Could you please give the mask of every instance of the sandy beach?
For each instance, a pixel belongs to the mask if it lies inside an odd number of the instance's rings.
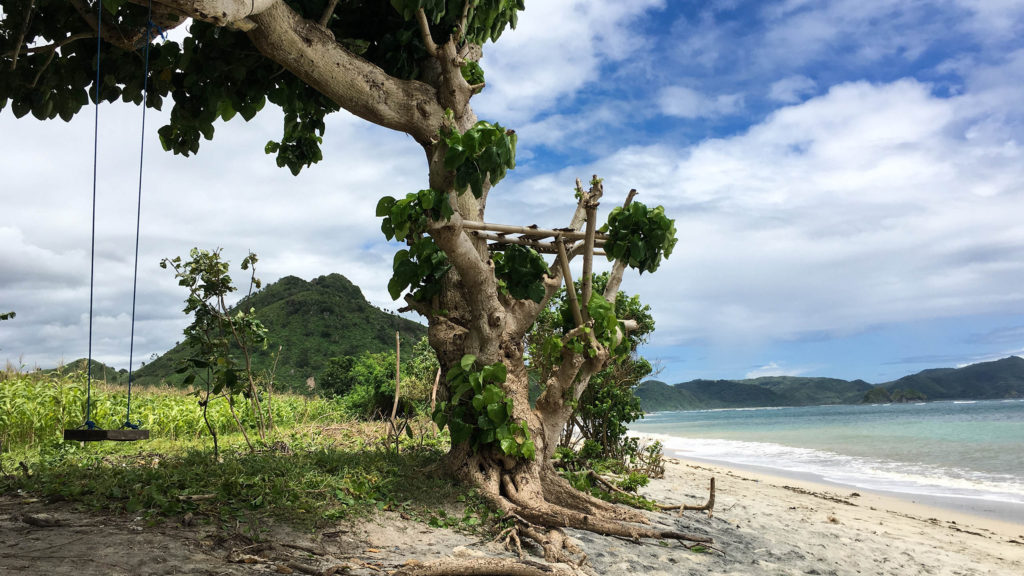
[[[715,548],[722,553],[670,555],[650,565],[646,573],[766,574],[989,575],[1024,575],[1024,519],[1015,523],[934,508],[899,499],[865,492],[844,491],[834,486],[770,476],[696,462],[669,460],[664,479],[654,481],[641,492],[657,501],[675,503],[681,500],[697,504],[705,500],[708,480],[715,476],[717,487],[715,511],[711,519],[699,512],[686,512],[684,524],[712,535],[716,540]],[[626,570],[625,564],[608,561],[602,574]],[[663,565],[678,562],[674,570]]]
[[[1018,576],[1024,573],[1024,525],[930,508],[901,500],[715,466],[671,459],[667,464],[665,479],[654,480],[641,492],[664,504],[703,504],[710,478],[717,478],[716,504],[712,516],[699,512],[651,514],[651,521],[714,537],[713,551],[693,552],[676,542],[632,541],[573,531],[589,558],[584,568],[590,574],[835,575],[973,575]],[[88,575],[334,573],[381,576],[412,562],[425,562],[446,557],[512,556],[491,539],[435,528],[396,513],[385,512],[371,518],[305,533],[275,525],[256,542],[240,534],[228,535],[209,525],[169,522],[153,525],[140,518],[97,516],[75,511],[66,505],[44,503],[9,495],[0,497],[0,574],[48,575]]]

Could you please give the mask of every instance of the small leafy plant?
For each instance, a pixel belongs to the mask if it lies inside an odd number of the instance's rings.
[[[232,310],[227,302],[228,295],[236,290],[229,275],[229,263],[221,259],[220,250],[209,251],[192,248],[189,261],[182,261],[181,257],[165,258],[160,263],[161,269],[173,268],[180,285],[188,290],[184,312],[193,316],[193,322],[184,329],[185,343],[193,351],[178,373],[188,373],[183,384],[190,385],[199,380],[204,386],[196,392],[217,454],[217,432],[209,420],[207,410],[212,399],[221,396],[226,400],[238,427],[250,449],[254,449],[242,421],[234,408],[235,396],[241,393],[249,402],[260,439],[265,441],[269,424],[268,415],[261,405],[261,398],[267,390],[254,373],[252,366],[252,354],[257,347],[266,347],[267,330],[255,315],[255,310]],[[251,270],[249,294],[262,285],[255,275],[256,254],[250,252],[240,265],[243,271]]]

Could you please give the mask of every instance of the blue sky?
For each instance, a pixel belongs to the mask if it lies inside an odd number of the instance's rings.
[[[659,327],[643,353],[663,368],[659,378],[670,382],[780,374],[827,376],[882,382],[929,367],[954,366],[1024,353],[1024,108],[1024,2],[792,1],[787,2],[533,1],[520,19],[520,26],[483,50],[488,86],[473,102],[478,115],[519,132],[519,167],[490,195],[488,221],[562,226],[571,213],[573,181],[596,173],[605,178],[608,207],[635,187],[646,204],[664,204],[680,230],[677,250],[655,275],[628,276],[623,288],[651,303]],[[377,197],[423,188],[426,172],[422,154],[411,140],[339,113],[329,118],[324,162],[293,178],[262,153],[262,144],[280,131],[281,114],[268,110],[251,122],[222,125],[196,158],[176,158],[160,151],[155,134],[161,115],[150,115],[145,176],[137,359],[163,352],[181,338],[180,289],[155,263],[196,246],[219,247],[236,262],[251,248],[261,255],[261,276],[268,281],[290,273],[307,279],[335,271],[352,278],[375,305],[395,309],[385,291],[393,248],[384,243],[372,211]],[[70,123],[19,120],[0,112],[0,197],[6,217],[0,221],[0,309],[15,309],[19,317],[0,325],[0,357],[32,367],[85,356],[92,126],[86,114]],[[121,105],[102,108],[96,358],[126,367],[134,219],[139,110]]]

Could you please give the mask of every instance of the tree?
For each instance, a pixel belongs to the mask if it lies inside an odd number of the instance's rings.
[[[598,458],[624,461],[629,457],[626,424],[642,417],[643,413],[639,400],[633,393],[633,387],[654,371],[651,364],[637,352],[638,346],[646,341],[656,326],[649,307],[641,302],[638,296],[632,296],[620,291],[614,300],[616,318],[631,318],[637,326],[626,335],[627,349],[612,358],[602,370],[591,377],[589,384],[576,403],[562,434],[560,445],[569,447],[577,436],[589,441],[598,449]],[[564,289],[559,289],[551,299],[549,305],[538,317],[527,337],[529,368],[537,372],[539,382],[546,381],[555,365],[560,359],[557,354],[552,358],[547,353],[555,342],[559,341],[574,328],[569,302]],[[603,293],[611,275],[604,273],[594,277],[593,284],[596,290]]]
[[[251,451],[254,447],[235,409],[235,396],[241,394],[247,399],[261,439],[265,441],[271,424],[269,409],[264,408],[262,396],[267,392],[263,379],[258,377],[251,363],[254,350],[266,346],[267,330],[255,315],[255,310],[232,310],[227,303],[227,296],[237,290],[229,274],[229,263],[221,259],[220,250],[209,251],[193,248],[186,262],[181,257],[165,258],[160,262],[161,268],[173,270],[179,285],[188,291],[183,312],[192,317],[192,322],[184,330],[185,342],[190,352],[178,372],[187,373],[183,385],[202,384],[196,392],[208,430],[214,442],[214,459],[218,458],[217,433],[208,419],[208,405],[215,397],[222,396]],[[255,274],[256,255],[251,252],[241,261],[240,270],[250,272],[249,295],[262,286]]]
[[[165,150],[186,155],[197,153],[202,139],[213,137],[215,119],[253,118],[269,100],[285,111],[284,135],[265,149],[294,174],[320,159],[325,115],[342,109],[375,124],[410,135],[425,150],[429,187],[401,198],[383,198],[377,207],[385,237],[408,244],[395,257],[390,293],[427,318],[429,339],[446,379],[436,420],[452,429],[452,471],[477,487],[499,508],[519,518],[524,533],[543,543],[548,559],[567,559],[561,534],[540,532],[536,527],[572,527],[629,537],[694,538],[678,533],[628,523],[646,521],[643,516],[579,493],[555,473],[550,463],[560,433],[592,377],[622,351],[623,335],[637,323],[615,317],[613,302],[626,266],[653,273],[675,245],[675,227],[660,207],[650,209],[628,197],[598,232],[596,213],[604,188],[596,176],[586,188],[577,180],[575,212],[562,230],[484,224],[484,214],[490,191],[515,164],[516,134],[495,123],[478,121],[469,100],[486,86],[479,62],[483,45],[515,25],[524,0],[350,0],[153,0],[151,18],[142,0],[105,0],[100,16],[85,0],[0,0],[5,16],[0,29],[0,110],[9,105],[16,116],[69,119],[92,99],[132,102],[160,109],[168,95],[174,101],[169,124],[158,131]],[[575,256],[584,258],[580,300],[570,297],[574,328],[548,351],[558,359],[534,408],[529,403],[523,338],[563,281],[575,297],[569,263]],[[147,84],[142,79],[145,61],[134,51],[159,32],[149,21],[166,30],[190,20],[189,35],[182,44],[168,42],[150,47]],[[603,294],[592,286],[593,255],[602,249],[615,263]],[[550,265],[538,252],[558,255]],[[102,54],[97,54],[97,36],[103,40]],[[469,414],[488,415],[467,423]],[[97,86],[96,61],[103,69]]]

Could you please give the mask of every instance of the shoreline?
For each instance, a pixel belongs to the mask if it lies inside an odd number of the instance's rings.
[[[1007,533],[1016,531],[1015,535],[1024,534],[1024,504],[971,497],[944,496],[875,489],[830,480],[818,474],[694,457],[667,449],[665,457],[688,463],[700,464],[754,477],[777,484],[794,484],[811,487],[816,490],[844,491],[864,495],[886,501],[889,508],[901,511],[919,510],[921,514],[927,513],[931,516],[949,516],[967,522],[983,522],[1001,526],[1000,530]]]
[[[866,492],[969,517],[981,517],[1000,522],[1024,526],[1024,501],[1020,492],[1020,481],[1008,483],[1005,488],[994,486],[973,486],[954,477],[920,476],[914,467],[929,465],[880,462],[884,466],[874,470],[871,458],[866,459],[870,467],[863,469],[862,456],[835,455],[836,461],[825,451],[768,442],[707,439],[708,445],[715,448],[707,450],[691,449],[691,442],[700,445],[702,439],[681,437],[670,433],[631,429],[628,434],[646,442],[661,441],[665,456],[796,481],[810,482],[843,490]],[[752,453],[748,446],[764,445],[764,453]],[[734,451],[729,443],[739,443],[738,452]]]
[[[698,529],[713,536],[721,556],[674,554],[666,561],[706,573],[735,575],[774,574],[881,574],[899,576],[926,574],[1017,576],[1024,573],[1024,524],[1004,521],[937,508],[884,495],[806,480],[767,474],[695,460],[668,457],[664,479],[653,480],[639,493],[660,503],[702,505],[707,500],[709,479],[715,477],[716,486],[714,513],[688,512],[675,520],[687,528]],[[619,565],[596,566],[598,573],[616,573]],[[648,574],[689,572],[662,571],[651,565]]]
[[[982,528],[1007,540],[1024,540],[1024,506],[970,498],[949,498],[867,489],[830,481],[812,474],[794,472],[787,474],[774,468],[738,465],[703,459],[674,455],[665,456],[672,466],[692,467],[727,476],[734,477],[783,489],[794,489],[815,494],[828,494],[845,501],[927,521],[938,519],[952,522],[959,526],[972,526]],[[979,503],[1007,506],[1005,510],[979,509],[972,507]],[[958,500],[964,500],[963,506],[955,506]]]

